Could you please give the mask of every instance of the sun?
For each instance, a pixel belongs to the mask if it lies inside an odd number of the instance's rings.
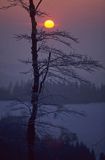
[[[53,20],[49,19],[47,20],[45,20],[44,25],[44,27],[50,29],[55,27],[55,24]]]

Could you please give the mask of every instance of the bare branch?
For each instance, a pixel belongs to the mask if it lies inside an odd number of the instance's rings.
[[[56,30],[51,32],[47,32],[43,30],[40,30],[38,33],[39,37],[38,40],[40,40],[40,41],[44,39],[55,39],[64,40],[59,38],[65,38],[65,41],[66,39],[71,40],[77,43],[78,43],[78,39],[77,38],[73,38],[75,37],[73,36],[68,32]]]
[[[17,6],[17,3],[13,3],[7,6],[4,6],[0,7],[1,10],[5,10],[10,8],[13,7]]]
[[[51,57],[51,51],[49,54],[48,61],[45,74],[41,82],[40,81],[39,93],[40,95],[41,91],[42,87],[44,82],[45,82],[49,68],[50,61]]]
[[[36,10],[36,15],[40,17],[48,16],[49,15],[45,12],[43,12],[39,10],[37,12]]]
[[[35,10],[37,11],[39,7],[43,0],[39,0],[38,4],[36,6]]]
[[[22,1],[24,0],[18,0],[20,3],[23,9],[24,8],[29,14],[29,9],[28,5],[24,2]]]
[[[26,64],[32,64],[32,61],[28,60],[30,59],[26,60],[23,60],[19,59],[20,62]]]
[[[20,40],[24,39],[29,41],[30,43],[31,39],[31,36],[30,36],[26,34],[17,34],[19,35],[15,34],[14,37],[15,38],[18,40]]]
[[[23,72],[19,72],[22,74],[27,75],[25,74],[30,74],[32,71],[32,69],[29,70],[25,72],[26,71]]]
[[[0,8],[1,9],[6,10],[4,9],[8,9],[12,7],[18,6],[19,4],[28,12],[29,12],[29,8],[27,4],[22,0],[8,0],[10,3],[10,5],[4,6]]]

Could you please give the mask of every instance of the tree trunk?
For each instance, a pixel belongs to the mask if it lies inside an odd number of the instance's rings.
[[[33,0],[29,0],[29,5],[30,15],[32,27],[31,39],[32,41],[32,46],[31,50],[32,58],[33,76],[33,80],[32,93],[31,102],[32,106],[32,110],[31,115],[28,122],[27,135],[27,139],[28,145],[29,145],[33,145],[35,140],[36,132],[35,124],[36,120],[37,113],[38,107],[38,98],[39,82],[39,75],[38,62],[37,47],[37,25],[35,17],[36,13],[35,12],[35,6],[33,2]],[[28,152],[32,152],[32,150],[31,150]],[[30,150],[33,147],[31,146]]]
[[[39,75],[38,62],[37,47],[37,23],[35,19],[35,7],[33,1],[33,0],[28,1],[30,2],[30,6],[29,7],[30,11],[30,15],[32,27],[32,32],[31,36],[32,42],[32,46],[31,51],[32,55],[32,59],[33,75],[33,79],[32,94],[31,102],[32,104],[32,113],[30,118],[30,122],[33,123],[35,122],[37,114],[38,104],[38,97],[39,81]]]

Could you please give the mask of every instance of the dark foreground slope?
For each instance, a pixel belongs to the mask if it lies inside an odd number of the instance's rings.
[[[47,135],[41,139],[37,138],[36,137],[36,141],[35,145],[31,145],[27,143],[27,139],[26,137],[27,133],[26,120],[20,117],[7,117],[9,118],[2,119],[0,122],[0,160],[44,160],[96,160],[96,158],[95,154],[93,150],[91,151],[82,143],[80,143],[76,142],[75,144],[71,143],[66,139],[65,140],[58,138],[60,139],[55,139],[50,136]],[[100,160],[105,160],[105,158],[104,154],[100,154]]]

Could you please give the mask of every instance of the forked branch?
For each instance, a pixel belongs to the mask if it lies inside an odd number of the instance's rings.
[[[41,82],[40,81],[39,94],[40,94],[44,83],[46,79],[49,69],[50,61],[51,57],[51,53],[50,51],[47,64],[46,69],[45,75],[44,76]]]

